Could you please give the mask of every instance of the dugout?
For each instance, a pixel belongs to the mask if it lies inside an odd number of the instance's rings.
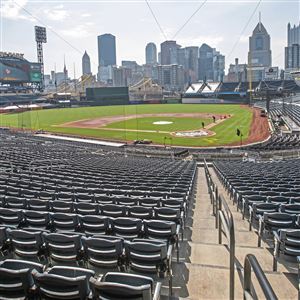
[[[86,88],[86,100],[92,105],[125,105],[129,104],[129,92],[128,87],[100,87],[96,88]]]

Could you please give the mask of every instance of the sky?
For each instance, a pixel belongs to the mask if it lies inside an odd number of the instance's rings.
[[[97,46],[97,36],[106,33],[110,33],[116,36],[117,62],[120,66],[122,60],[135,60],[140,64],[145,63],[145,47],[148,42],[154,42],[159,50],[162,42],[167,39],[174,39],[182,46],[201,46],[203,42],[215,48],[225,56],[226,66],[226,73],[230,63],[234,62],[235,57],[239,58],[240,63],[246,63],[247,58],[249,38],[259,19],[260,10],[263,23],[271,37],[271,47],[274,66],[284,67],[284,48],[287,43],[287,23],[299,25],[300,15],[300,0],[200,0],[148,0],[149,5],[153,12],[154,18],[145,0],[67,0],[63,1],[51,0],[0,0],[0,51],[24,53],[25,58],[32,62],[37,61],[37,54],[34,36],[34,25],[45,26],[47,30],[47,42],[44,46],[44,55],[45,73],[49,74],[56,67],[56,71],[63,71],[64,57],[70,77],[81,75],[81,59],[85,49],[90,56],[92,72],[96,74],[98,65]]]

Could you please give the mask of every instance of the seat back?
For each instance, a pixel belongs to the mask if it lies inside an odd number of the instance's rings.
[[[51,209],[53,212],[68,213],[73,213],[74,211],[73,203],[72,202],[68,202],[56,200],[54,201],[50,201],[50,205]]]
[[[113,234],[116,236],[128,239],[138,238],[141,233],[142,225],[142,221],[139,219],[127,218],[123,217],[125,218],[119,217],[121,218],[112,219],[111,222],[111,226]]]
[[[166,272],[167,248],[167,244],[160,241],[142,240],[141,239],[136,241],[131,242],[127,241],[125,242],[126,260],[129,268],[137,272],[144,273],[148,273],[157,274],[160,272]]]
[[[128,208],[128,216],[132,218],[147,219],[151,219],[153,216],[153,211],[151,207],[136,206],[132,206]]]
[[[175,243],[176,231],[176,222],[157,220],[144,220],[144,232],[146,237],[150,239],[155,239],[167,241],[171,243]]]
[[[36,229],[45,230],[49,229],[51,224],[50,223],[50,216],[48,212],[42,212],[31,210],[25,210],[27,211],[23,211],[24,221],[25,222],[24,227],[32,228]]]
[[[58,262],[71,263],[75,263],[81,260],[81,252],[80,254],[81,246],[81,240],[79,235],[70,235],[54,233],[44,233],[43,236],[45,243],[48,256],[51,260]]]
[[[163,220],[172,221],[178,224],[181,222],[181,213],[179,209],[170,208],[166,207],[161,207],[157,208],[154,208],[154,218],[158,220]]]
[[[152,300],[152,291],[154,283],[152,279],[148,277],[135,275],[131,274],[109,272],[104,275],[100,281],[98,281],[93,278],[90,279],[90,281],[95,299],[108,299],[121,300],[125,299],[144,300]]]
[[[14,227],[14,228],[18,227],[21,223],[23,219],[23,215],[21,210],[10,209],[4,208],[0,208],[0,224],[9,227]]]
[[[15,209],[25,209],[27,205],[26,199],[24,198],[17,197],[11,196],[6,196],[4,200],[5,202],[5,207]]]
[[[26,258],[37,259],[40,253],[43,242],[41,232],[34,232],[22,230],[16,229],[18,230],[14,230],[8,229],[7,232],[11,246],[13,251],[17,256]]]
[[[82,232],[83,232],[87,235],[103,234],[103,235],[107,233],[109,228],[109,217],[91,215],[87,215],[85,216],[79,216],[80,225]]]
[[[126,207],[124,206],[117,205],[111,204],[101,205],[101,213],[106,216],[118,218],[116,217],[125,217],[126,215]]]
[[[281,248],[280,250],[286,255],[294,257],[300,256],[300,229],[293,229],[295,230],[289,229],[282,229],[278,231],[278,232],[281,242]]]
[[[277,212],[273,213],[269,213],[265,212],[263,215],[263,221],[266,227],[270,227],[273,230],[287,228],[293,228],[295,225],[296,219],[296,215],[292,215],[285,213],[281,213]]]
[[[58,213],[54,213],[51,215],[51,219],[53,227],[56,231],[77,231],[79,226],[78,218],[76,214]]]
[[[42,272],[43,266],[39,264],[31,262],[19,260],[14,260],[8,259],[1,262],[0,265],[0,299],[30,299],[30,288],[33,287],[34,283],[31,272],[35,269]]]
[[[76,213],[83,215],[98,215],[99,213],[99,205],[95,203],[81,202],[77,203],[75,203],[75,207]]]
[[[90,238],[83,237],[82,240],[83,245],[87,261],[92,265],[98,267],[104,267],[115,268],[120,266],[121,262],[121,257],[123,250],[123,240],[116,238],[107,238],[105,236],[101,237],[88,237]]]
[[[49,201],[45,200],[37,199],[28,199],[27,201],[27,205],[28,209],[38,211],[48,211],[50,210],[50,206]]]
[[[64,276],[53,274],[45,273],[41,273],[34,271],[33,274],[34,279],[37,286],[38,292],[42,300],[43,299],[78,299],[83,300],[88,298],[89,292],[89,287],[88,280],[86,276],[82,276],[71,278]]]
[[[281,205],[280,210],[281,212],[291,214],[300,215],[300,203],[298,204],[285,204]]]

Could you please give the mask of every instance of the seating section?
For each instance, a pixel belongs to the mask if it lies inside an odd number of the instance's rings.
[[[128,157],[119,150],[115,151],[94,145],[90,146],[84,143],[58,142],[28,134],[0,131],[0,158],[0,274],[19,274],[19,290],[0,288],[0,298],[31,297],[35,294],[48,299],[84,299],[91,295],[96,298],[102,299],[108,295],[114,299],[116,291],[142,299],[159,299],[161,284],[169,286],[168,294],[172,294],[172,256],[179,261],[179,249],[184,229],[187,210],[194,191],[196,168],[195,162],[162,158]],[[13,275],[7,275],[7,286],[13,286]]]
[[[298,159],[276,162],[264,162],[260,163],[250,162],[232,162],[220,161],[214,163],[214,167],[218,175],[237,207],[242,212],[243,218],[248,217],[250,231],[254,226],[257,230],[258,236],[258,245],[260,248],[262,239],[270,243],[274,250],[274,260],[273,269],[277,270],[277,261],[280,259],[293,259],[295,262],[300,253],[300,160]]]

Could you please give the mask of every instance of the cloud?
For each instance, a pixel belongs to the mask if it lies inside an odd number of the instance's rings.
[[[59,5],[57,6],[56,6],[52,9],[45,9],[44,12],[46,16],[49,20],[56,21],[62,21],[66,19],[69,15],[68,11],[64,9],[64,7],[63,5]]]
[[[14,0],[3,1],[0,9],[1,13],[1,17],[3,18],[15,20],[27,20],[33,22],[35,21],[35,19],[27,14],[23,14],[22,12],[22,8],[25,7],[28,2],[28,0],[18,0],[12,1]]]
[[[90,22],[83,24],[71,27],[71,28],[60,30],[61,34],[62,34],[69,37],[78,38],[88,37],[94,34],[90,28],[90,26],[93,24]]]
[[[85,18],[90,17],[91,17],[91,14],[87,13],[83,13],[82,15],[81,13],[81,17]]]
[[[240,38],[239,42],[244,43],[248,43],[249,41],[249,36],[247,35],[242,35]]]

